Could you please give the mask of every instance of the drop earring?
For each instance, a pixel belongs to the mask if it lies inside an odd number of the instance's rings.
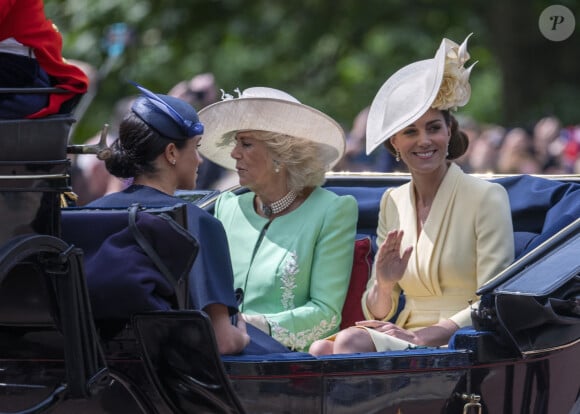
[[[400,160],[400,153],[398,149],[395,149],[396,153],[396,161],[399,162],[400,162],[401,158]]]
[[[278,161],[276,160],[272,161],[274,162],[274,169],[275,173],[279,173],[280,171],[280,165]]]

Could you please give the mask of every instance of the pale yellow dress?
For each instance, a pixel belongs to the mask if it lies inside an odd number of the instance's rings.
[[[470,176],[462,172],[456,164],[452,163],[437,193],[422,231],[418,235],[414,193],[411,183],[386,191],[381,201],[376,243],[381,244],[390,230],[401,229],[405,230],[401,250],[410,245],[414,247],[405,274],[392,294],[393,308],[383,320],[388,320],[393,317],[398,305],[400,289],[404,290],[406,302],[396,321],[397,325],[412,330],[432,325],[444,319],[450,319],[460,327],[471,326],[471,307],[478,306],[477,288],[508,266],[514,260],[514,248],[512,223],[507,192],[501,185]],[[409,343],[369,328],[365,328],[370,333],[378,351],[407,349]],[[374,282],[375,268],[362,299],[363,311],[367,319],[375,319],[366,306],[367,292]]]

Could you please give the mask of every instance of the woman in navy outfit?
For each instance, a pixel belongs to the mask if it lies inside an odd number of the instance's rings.
[[[142,93],[120,125],[118,139],[112,144],[112,156],[106,160],[106,166],[110,173],[121,178],[132,178],[134,183],[123,191],[108,195],[90,203],[87,207],[112,208],[124,208],[136,203],[149,207],[173,206],[184,201],[173,196],[177,189],[195,189],[198,167],[201,161],[197,148],[204,130],[193,107],[181,100],[170,96],[154,94],[138,85]],[[231,324],[230,316],[237,314],[238,309],[233,289],[233,278],[226,236],[221,223],[210,214],[192,204],[188,204],[188,229],[199,242],[200,248],[189,278],[192,308],[204,310],[211,318],[220,354],[239,354],[250,342],[243,319],[239,318],[236,325]]]

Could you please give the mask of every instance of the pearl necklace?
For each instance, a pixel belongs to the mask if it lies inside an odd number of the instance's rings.
[[[261,209],[263,213],[266,217],[270,217],[275,214],[278,214],[283,211],[290,207],[290,205],[294,202],[298,195],[295,191],[289,191],[284,197],[277,201],[276,201],[269,205],[262,203],[261,205]]]

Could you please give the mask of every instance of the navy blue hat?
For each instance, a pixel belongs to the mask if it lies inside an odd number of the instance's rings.
[[[183,100],[167,95],[155,94],[135,83],[133,84],[143,93],[134,101],[131,110],[150,127],[163,136],[177,140],[183,140],[188,139],[194,136],[203,134],[204,129],[203,124],[199,122],[198,114],[194,108]]]

